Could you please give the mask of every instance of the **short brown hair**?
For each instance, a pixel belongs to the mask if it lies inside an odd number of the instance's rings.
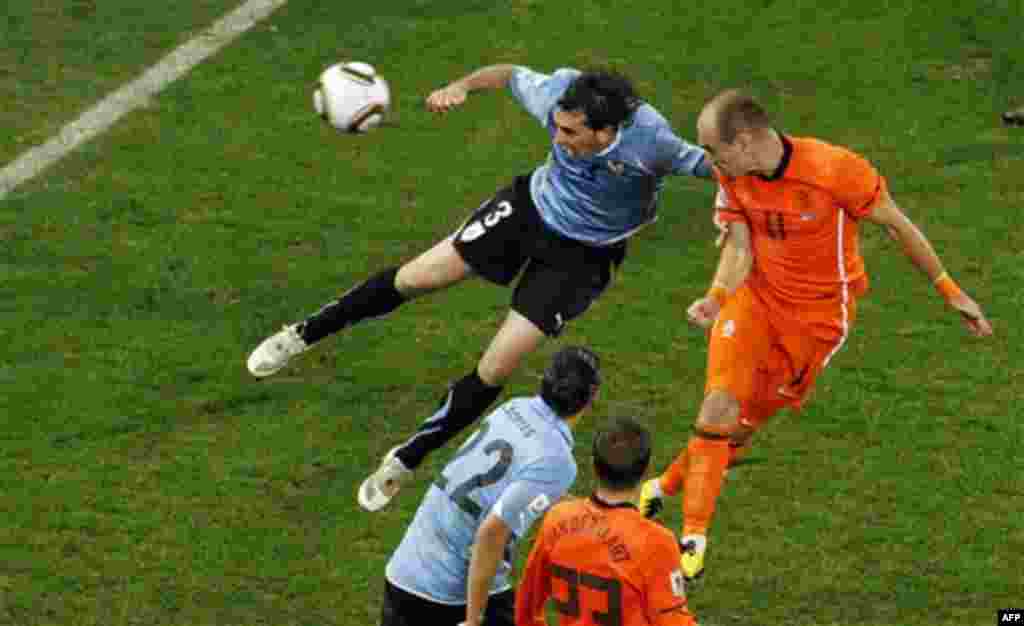
[[[600,484],[605,488],[618,491],[632,489],[640,483],[648,467],[651,455],[651,437],[649,431],[638,421],[631,417],[618,417],[610,420],[597,434],[593,443],[593,452],[594,468]]]
[[[715,108],[715,121],[720,140],[726,144],[732,144],[740,131],[772,128],[772,122],[764,108],[750,95],[738,89],[723,91],[712,100],[712,104]]]

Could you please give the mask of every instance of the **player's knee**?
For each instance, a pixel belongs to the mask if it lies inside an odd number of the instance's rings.
[[[402,266],[395,276],[395,288],[406,299],[414,298],[434,290],[433,285],[438,282],[436,276],[432,276],[431,268],[417,263],[413,261]]]
[[[740,403],[733,395],[725,391],[717,390],[706,395],[695,426],[699,432],[725,436],[731,436],[740,430],[739,418],[740,410]]]
[[[513,362],[511,361],[484,357],[479,363],[477,369],[477,373],[480,379],[486,384],[490,386],[500,386],[514,371],[518,365],[518,361]]]
[[[502,385],[518,368],[523,357],[528,350],[522,349],[518,346],[510,347],[504,344],[500,346],[492,345],[485,353],[478,364],[477,369],[478,377],[487,384],[493,386]]]
[[[447,287],[461,280],[470,274],[471,270],[449,241],[443,241],[430,250],[400,267],[395,278],[395,289],[407,299]]]

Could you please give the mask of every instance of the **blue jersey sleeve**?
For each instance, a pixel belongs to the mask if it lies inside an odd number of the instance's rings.
[[[666,128],[661,128],[656,135],[657,171],[661,174],[688,174],[696,177],[705,178],[711,178],[711,165],[704,150],[681,139],[670,130]]]
[[[546,459],[525,470],[522,475],[505,490],[491,511],[502,519],[518,539],[523,538],[536,520],[567,493],[576,477],[576,468],[573,462],[562,459]]]
[[[514,98],[534,117],[546,128],[548,121],[548,117],[558,100],[568,87],[571,82],[581,73],[577,70],[566,68],[558,69],[551,75],[540,73],[526,67],[516,67],[509,81],[509,88]]]

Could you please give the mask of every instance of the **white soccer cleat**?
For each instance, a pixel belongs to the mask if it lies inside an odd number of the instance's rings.
[[[395,454],[400,447],[396,446],[386,454],[377,470],[362,482],[358,491],[358,500],[361,507],[370,512],[375,512],[386,506],[398,492],[402,484],[411,478],[413,472],[405,467],[403,463]]]
[[[250,355],[247,361],[248,370],[255,376],[261,378],[274,374],[283,368],[295,356],[307,350],[309,346],[297,332],[297,324],[285,325],[282,330],[264,340]]]

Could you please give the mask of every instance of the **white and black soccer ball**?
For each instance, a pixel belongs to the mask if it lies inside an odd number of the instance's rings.
[[[363,62],[342,62],[330,66],[321,73],[313,94],[313,101],[316,112],[333,127],[344,132],[355,133],[366,132],[378,125],[383,119],[390,106],[390,91],[388,83],[381,77],[371,65]]]

